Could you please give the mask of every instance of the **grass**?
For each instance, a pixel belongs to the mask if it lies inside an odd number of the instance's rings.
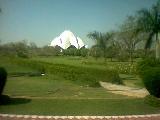
[[[111,62],[104,63],[104,62],[101,58],[97,61],[91,58],[86,59],[77,57],[59,57],[39,58],[25,59],[29,61],[34,61],[32,68],[30,65],[22,63],[23,59],[19,65],[16,60],[20,60],[22,59],[16,59],[14,62],[14,59],[6,58],[0,59],[0,64],[6,68],[9,74],[7,83],[5,87],[4,94],[11,96],[11,103],[7,105],[0,105],[0,113],[25,114],[55,115],[115,115],[138,114],[147,114],[160,113],[160,109],[150,106],[144,102],[144,99],[139,99],[111,93],[105,89],[101,87],[90,87],[86,84],[77,83],[73,80],[69,80],[61,74],[57,73],[61,70],[57,69],[58,72],[47,72],[45,76],[35,76],[23,75],[15,77],[12,73],[24,73],[37,72],[37,69],[34,69],[34,63],[39,62],[43,63],[48,66],[49,65],[53,66],[60,65],[65,68],[66,72],[70,67],[77,68],[82,68],[86,70],[94,69],[93,78],[96,75],[98,70],[103,72],[107,68],[120,63],[116,62],[111,63]],[[123,80],[126,85],[129,86],[139,87],[142,88],[143,86],[142,82],[137,76],[128,74],[120,74],[120,76]],[[83,77],[79,78],[83,80]],[[77,71],[77,76],[79,75]]]
[[[130,74],[134,73],[135,75],[136,71],[136,63],[135,61],[132,65],[130,62],[111,62],[110,60],[106,60],[106,63],[103,58],[100,58],[96,60],[94,58],[90,57],[86,58],[78,57],[72,57],[68,56],[64,57],[62,56],[58,56],[60,57],[48,57],[50,58],[44,57],[36,57],[32,58],[33,60],[46,62],[48,63],[61,64],[63,63],[65,65],[80,66],[88,68],[93,68],[105,70],[107,68],[111,69],[118,70],[119,73],[124,74]]]
[[[9,77],[8,80],[7,84],[5,88],[4,94],[6,94],[10,96],[20,96],[37,97],[41,97],[60,98],[101,98],[124,98],[125,96],[118,95],[112,94],[108,92],[103,88],[101,87],[97,88],[82,86],[80,86],[76,84],[72,81],[65,80],[65,79],[55,75],[45,75],[47,76],[33,77],[29,77],[25,76],[19,77]],[[14,89],[16,88],[13,86],[15,86],[19,89]]]
[[[135,75],[121,74],[120,75],[121,79],[123,80],[124,84],[131,87],[140,88],[144,88],[144,85],[142,81],[139,77],[140,76]]]
[[[33,99],[29,102],[24,104],[13,104],[5,106],[6,105],[0,106],[0,113],[4,113],[21,114],[30,114],[49,115],[119,115],[144,114],[148,114],[159,113],[160,111],[160,109],[146,105],[143,100],[144,99],[110,99],[106,100],[100,99],[101,100],[94,99],[90,100],[86,99],[82,100],[78,99],[52,99],[54,100],[48,99]]]
[[[66,79],[67,80],[73,81],[79,85],[86,85],[94,87],[99,87],[99,81],[105,81],[117,84],[121,84],[123,83],[119,77],[118,72],[114,71],[116,70],[106,69],[98,69],[95,67],[89,68],[91,67],[77,66],[68,64],[58,63],[51,63],[49,62],[36,60],[28,59],[12,58],[12,60],[5,59],[7,60],[4,60],[13,63],[11,64],[16,64],[20,66],[22,66],[26,68],[29,67],[40,72],[41,72],[43,68],[45,70],[47,74],[52,74],[60,76]]]

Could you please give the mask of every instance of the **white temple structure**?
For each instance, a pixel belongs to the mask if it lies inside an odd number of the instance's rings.
[[[85,45],[82,40],[83,39],[81,39],[73,34],[71,31],[68,30],[64,31],[64,32],[60,34],[61,35],[53,39],[50,45],[51,46],[56,47],[54,46],[58,46],[62,48],[62,49],[66,49],[71,46],[73,46],[78,49],[83,48],[81,47],[85,47]]]

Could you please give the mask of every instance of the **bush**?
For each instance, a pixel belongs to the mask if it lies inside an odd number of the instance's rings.
[[[80,51],[82,57],[86,57],[88,53],[88,49],[84,48],[81,48]]]
[[[105,69],[100,69],[87,67],[77,66],[68,65],[64,64],[50,63],[39,61],[32,60],[28,59],[29,60],[24,59],[20,59],[16,58],[17,59],[11,59],[13,60],[9,62],[13,62],[11,63],[16,64],[26,67],[29,67],[34,69],[38,71],[39,72],[43,72],[54,75],[58,75],[66,79],[66,80],[70,80],[73,81],[78,84],[83,85],[87,85],[91,87],[98,87],[99,85],[99,81],[103,81],[110,82],[117,84],[121,84],[122,82],[122,81],[119,77],[118,73],[113,70]]]
[[[23,52],[19,51],[21,52],[17,52],[17,56],[23,58],[29,58],[29,57],[28,53]]]
[[[135,74],[136,72],[136,66],[133,62],[133,64],[125,62],[126,63],[121,62],[121,63],[111,65],[111,67],[109,68],[111,68],[118,71],[119,73],[124,74]]]
[[[103,52],[100,47],[96,46],[93,46],[90,50],[89,52],[90,56],[94,57],[96,60],[100,57],[103,56]]]
[[[149,95],[147,96],[146,96],[144,100],[145,102],[146,103],[154,107],[160,107],[160,99],[157,98],[153,96]]]
[[[0,67],[0,96],[1,96],[6,82],[7,77],[7,73],[5,69],[2,67]]]
[[[147,58],[139,62],[138,63],[138,67],[137,65],[138,69],[140,69],[141,70],[147,68],[148,67],[160,67],[160,60],[152,58]],[[159,66],[157,66],[157,65],[158,65]]]
[[[119,76],[118,72],[113,70],[108,70],[106,74],[106,79],[102,80],[102,81],[106,82],[110,82],[116,84],[123,84],[123,81],[122,80]]]
[[[144,84],[146,88],[149,92],[152,95],[156,97],[159,97],[160,99],[160,60],[152,59],[146,59],[142,61],[138,63],[138,64],[137,68],[141,78],[142,78]]]

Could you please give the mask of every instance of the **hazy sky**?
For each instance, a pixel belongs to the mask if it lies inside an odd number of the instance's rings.
[[[150,8],[158,0],[0,0],[0,8],[2,9],[2,13],[0,13],[0,39],[3,43],[7,42],[11,42],[23,40],[27,40],[30,42],[34,42],[38,45],[43,46],[41,45],[46,45],[50,43],[52,39],[59,35],[59,34],[65,30],[70,30],[76,35],[80,37],[86,44],[90,45],[92,41],[87,38],[87,33],[96,30],[101,32],[105,32],[111,30],[117,29],[119,25],[123,22],[127,15],[132,15],[138,10],[142,8]]]

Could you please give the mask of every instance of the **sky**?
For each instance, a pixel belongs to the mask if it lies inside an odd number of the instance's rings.
[[[87,36],[88,33],[94,31],[105,32],[118,29],[119,25],[122,24],[128,15],[134,15],[136,11],[142,8],[150,8],[154,4],[155,4],[157,0],[0,0],[0,7],[2,11],[0,14],[0,39],[2,43],[19,41],[24,40],[31,42],[35,42],[38,46],[49,45],[52,40],[56,37],[60,35],[64,30],[68,30],[72,31],[75,35],[80,37],[88,46],[91,46],[93,43]]]

